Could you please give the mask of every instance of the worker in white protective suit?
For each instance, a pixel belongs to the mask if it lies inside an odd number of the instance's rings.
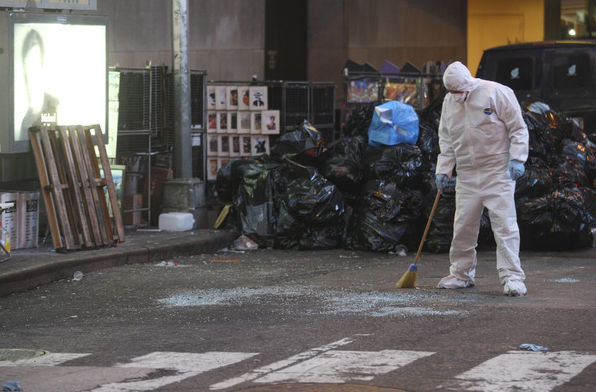
[[[505,295],[520,296],[526,294],[525,277],[519,258],[520,238],[514,200],[515,182],[524,172],[524,163],[528,157],[529,139],[527,127],[522,117],[520,106],[512,89],[500,84],[472,77],[470,72],[461,62],[454,62],[447,67],[442,80],[448,92],[444,100],[439,128],[439,141],[440,149],[436,169],[436,185],[439,190],[449,183],[455,168],[456,206],[453,236],[450,251],[450,274],[439,282],[437,287],[451,289],[470,287],[475,284],[476,250],[481,218],[485,206],[488,210],[491,226],[496,243],[496,260],[499,276]]]

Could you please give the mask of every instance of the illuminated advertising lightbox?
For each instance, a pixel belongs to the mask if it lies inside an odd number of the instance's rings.
[[[107,18],[102,16],[72,15],[12,12],[8,15],[10,58],[8,62],[10,73],[8,79],[10,83],[8,123],[1,121],[0,153],[24,152],[29,150],[28,127],[41,124],[74,125],[86,125],[99,124],[107,137]]]

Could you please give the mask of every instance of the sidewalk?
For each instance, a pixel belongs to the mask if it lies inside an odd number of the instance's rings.
[[[210,230],[194,230],[183,232],[138,231],[125,233],[125,242],[109,247],[90,250],[71,251],[64,253],[55,252],[50,239],[47,244],[40,243],[38,248],[32,249],[18,249],[11,252],[11,258],[3,262],[0,258],[0,296],[5,296],[17,292],[21,292],[45,284],[64,279],[71,279],[77,270],[84,274],[96,270],[136,263],[142,263],[166,260],[179,256],[207,253],[213,253],[232,244],[236,234],[228,231]]]

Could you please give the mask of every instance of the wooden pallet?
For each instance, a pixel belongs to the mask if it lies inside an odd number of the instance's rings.
[[[79,126],[33,127],[29,129],[30,140],[38,171],[42,195],[47,213],[49,226],[55,250],[72,250],[105,246],[124,241],[124,232],[121,213],[101,130],[99,124],[87,127]],[[106,196],[106,192],[110,202],[116,235],[114,234]],[[104,178],[101,173],[94,146],[96,142]]]

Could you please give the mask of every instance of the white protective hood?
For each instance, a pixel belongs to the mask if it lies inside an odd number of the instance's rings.
[[[456,61],[448,66],[443,76],[443,80],[446,90],[468,92],[473,91],[480,83],[480,79],[474,78],[471,74],[467,67],[460,62]]]

